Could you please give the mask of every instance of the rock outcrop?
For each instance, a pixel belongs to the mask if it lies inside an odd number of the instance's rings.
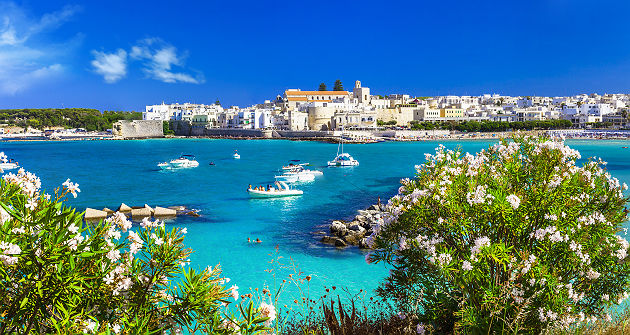
[[[315,234],[323,235],[320,240],[322,243],[331,244],[341,248],[351,245],[357,246],[361,248],[369,248],[366,242],[366,238],[371,235],[377,222],[382,216],[384,209],[384,205],[373,205],[365,210],[359,210],[353,221],[347,222],[339,220],[332,221],[329,227],[330,234],[319,232]]]

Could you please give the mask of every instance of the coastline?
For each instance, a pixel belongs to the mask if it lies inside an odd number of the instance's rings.
[[[368,137],[364,130],[357,134],[347,130],[344,134],[343,142],[347,144],[366,144],[386,142],[412,142],[435,141],[464,141],[487,140],[498,140],[511,137],[515,135],[535,136],[536,137],[545,135],[552,136],[562,136],[566,139],[611,140],[630,140],[630,131],[595,130],[591,131],[587,130],[577,131],[573,129],[547,131],[545,130],[493,132],[483,133],[453,133],[441,135],[408,135],[394,136]],[[65,138],[54,138],[33,134],[26,134],[22,136],[0,136],[0,142],[54,142],[77,141],[107,141],[165,139],[218,139],[241,140],[278,140],[301,141],[311,141],[329,143],[338,143],[342,140],[340,136],[311,136],[277,137],[250,136],[245,134],[241,136],[231,135],[168,135],[161,137],[129,137],[93,134],[82,136],[76,136]],[[403,132],[414,132],[406,130]]]

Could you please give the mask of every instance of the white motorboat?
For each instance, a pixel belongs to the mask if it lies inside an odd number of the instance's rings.
[[[234,155],[233,153],[233,158],[236,159],[240,159],[240,156],[236,150],[235,151]]]
[[[283,166],[282,169],[284,174],[291,173],[307,173],[311,174],[315,176],[319,176],[323,175],[323,172],[318,170],[311,170],[303,168],[310,163],[304,163],[298,165],[290,164],[287,166]]]
[[[247,192],[249,193],[250,197],[255,198],[270,198],[283,197],[298,196],[303,194],[303,191],[299,190],[291,189],[285,182],[281,181],[277,181],[275,184],[276,188],[272,187],[267,190],[263,190],[248,188]]]
[[[281,175],[275,176],[276,181],[281,181],[290,183],[301,182],[309,182],[314,181],[315,177],[314,174],[309,173],[305,172],[286,172]]]
[[[166,162],[159,163],[157,166],[164,170],[180,169],[187,168],[191,168],[198,167],[199,163],[196,160],[194,155],[181,155],[179,158]]]
[[[20,164],[12,159],[9,159],[4,152],[0,152],[0,170],[8,170],[17,168]]]
[[[290,163],[287,165],[282,167],[283,170],[291,170],[299,167],[303,167],[309,165],[309,163],[302,163],[298,164]]]

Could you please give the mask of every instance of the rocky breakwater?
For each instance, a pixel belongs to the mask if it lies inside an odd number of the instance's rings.
[[[368,237],[372,234],[377,223],[383,216],[385,209],[385,205],[379,205],[375,204],[364,210],[359,210],[353,221],[346,222],[341,220],[332,221],[329,227],[329,233],[323,232],[317,232],[318,235],[322,235],[321,240],[322,243],[330,244],[341,248],[352,245],[367,249],[369,248],[366,241]]]
[[[134,220],[141,220],[146,217],[151,217],[163,219],[176,217],[181,215],[196,216],[200,216],[197,210],[187,208],[186,206],[180,206],[160,207],[158,206],[152,207],[146,204],[143,206],[137,206],[131,207],[123,203],[119,206],[117,211],[129,216]],[[114,211],[108,208],[103,208],[103,210],[99,210],[87,207],[83,218],[88,221],[97,221],[108,217],[115,213]]]

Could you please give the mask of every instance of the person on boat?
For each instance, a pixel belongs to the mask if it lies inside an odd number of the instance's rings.
[[[258,238],[256,238],[255,243],[261,243],[262,241]]]
[[[216,164],[214,162],[210,162],[209,165],[213,166]]]
[[[248,190],[251,190],[252,189],[252,185],[250,183],[248,186]]]
[[[270,191],[270,187],[271,188],[269,184],[267,186],[267,191]]]
[[[251,240],[248,236],[247,241],[249,243],[251,243]]]

